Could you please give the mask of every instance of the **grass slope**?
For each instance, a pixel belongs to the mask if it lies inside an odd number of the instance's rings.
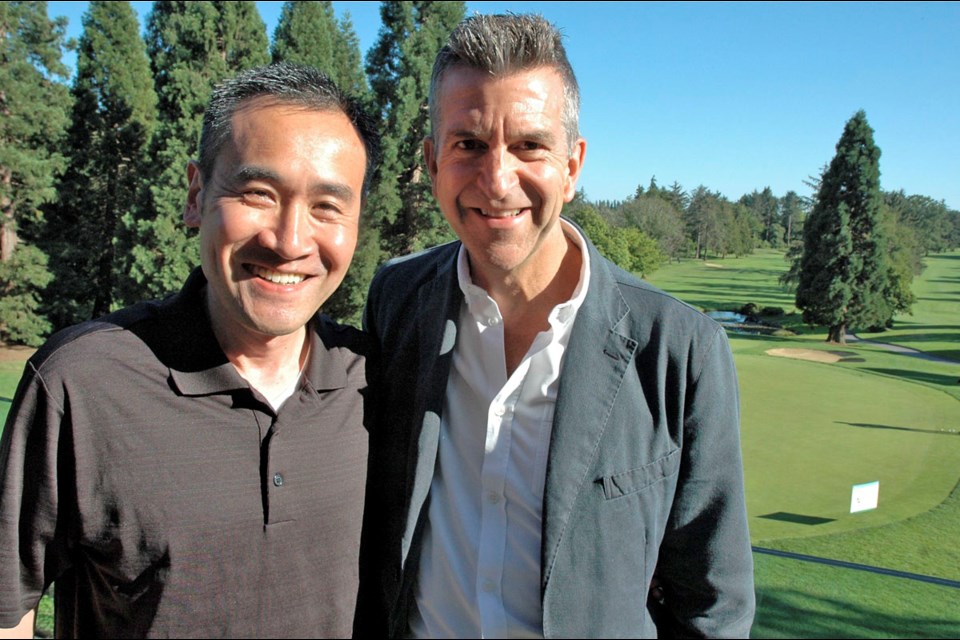
[[[745,258],[704,263],[688,262],[666,266],[650,278],[652,283],[702,309],[736,309],[748,302],[785,309],[784,324],[800,332],[796,337],[730,335],[741,385],[743,449],[751,530],[755,545],[960,581],[960,545],[954,544],[960,527],[960,363],[940,363],[892,353],[870,344],[827,345],[823,328],[802,326],[790,295],[775,280],[786,267],[780,252],[763,251]],[[755,553],[758,612],[752,636],[766,638],[872,637],[960,638],[960,589]],[[913,283],[918,300],[910,317],[898,318],[893,329],[881,334],[862,334],[861,338],[899,344],[960,361],[960,252],[928,257],[925,273]],[[851,484],[880,480],[880,498],[877,510],[849,514]],[[839,352],[841,361],[833,364],[771,357],[765,353],[772,348],[812,349]]]

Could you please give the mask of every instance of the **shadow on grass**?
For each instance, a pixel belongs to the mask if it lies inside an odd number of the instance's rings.
[[[784,512],[776,512],[757,517],[767,519],[806,525],[817,525],[832,522],[836,519]]]
[[[862,370],[866,371],[904,379],[911,381],[943,386],[952,386],[960,384],[960,377],[951,375],[936,374],[927,372],[897,369],[877,368],[865,368]]]
[[[960,629],[953,614],[947,614],[940,618],[918,615],[901,614],[882,607],[869,606],[868,601],[859,602],[852,599],[814,595],[793,589],[759,588],[757,592],[757,614],[750,636],[756,638],[960,638]]]
[[[956,436],[960,435],[960,431],[955,429],[951,430],[945,429],[923,429],[912,427],[907,427],[866,423],[856,423],[837,421],[834,424],[842,424],[854,427],[875,429],[890,430],[913,432],[937,435],[951,435]]]

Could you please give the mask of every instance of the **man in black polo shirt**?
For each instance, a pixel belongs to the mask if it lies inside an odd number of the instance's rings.
[[[318,315],[318,309],[343,280],[356,245],[361,204],[378,151],[377,134],[359,108],[320,73],[304,66],[274,65],[247,72],[217,88],[205,115],[199,160],[188,165],[189,192],[183,216],[188,226],[198,227],[202,261],[178,293],[163,301],[144,303],[58,333],[29,360],[4,429],[0,457],[0,626],[32,634],[33,611],[43,591],[54,581],[57,637],[260,637],[349,636],[354,608],[367,447],[362,415],[365,358],[361,334]]]

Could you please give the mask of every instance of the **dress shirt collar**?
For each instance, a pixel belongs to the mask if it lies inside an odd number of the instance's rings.
[[[551,326],[557,323],[566,324],[572,322],[586,296],[591,270],[590,259],[585,240],[577,228],[562,218],[560,223],[564,233],[580,250],[582,260],[579,281],[570,299],[556,306],[548,317]],[[500,318],[499,310],[496,303],[483,288],[473,283],[470,273],[469,261],[465,247],[461,243],[457,261],[457,271],[459,286],[464,295],[469,313],[478,322],[486,324],[493,318]]]

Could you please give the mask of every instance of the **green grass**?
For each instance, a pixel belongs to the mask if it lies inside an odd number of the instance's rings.
[[[916,279],[913,288],[917,301],[912,315],[907,315],[897,319],[892,329],[876,334],[859,334],[862,338],[904,345],[936,355],[960,361],[960,263],[960,252],[928,256],[925,260],[927,268],[921,278]]]
[[[960,581],[960,545],[955,544],[960,526],[960,364],[938,363],[892,353],[869,344],[828,345],[824,328],[802,326],[791,296],[776,283],[786,264],[779,252],[761,251],[746,258],[672,264],[656,272],[649,281],[700,308],[735,310],[748,302],[785,309],[785,324],[801,333],[792,337],[730,335],[741,386],[742,430],[748,508],[753,542],[758,546]],[[755,553],[759,609],[753,637],[960,637],[960,589]],[[897,318],[893,329],[881,334],[861,334],[862,338],[901,344],[960,361],[960,252],[929,257],[927,270],[913,284],[918,300],[912,316]],[[879,479],[880,496],[877,510],[849,514],[851,485]],[[765,351],[775,348],[816,349],[840,353],[842,361],[831,364],[771,357]]]
[[[960,590],[903,578],[759,554],[754,554],[757,579],[757,614],[751,633],[752,638],[960,638]]]
[[[18,383],[24,368],[25,362],[15,362],[0,362],[0,425],[4,424],[8,412]],[[2,432],[2,427],[0,427],[0,432]]]

